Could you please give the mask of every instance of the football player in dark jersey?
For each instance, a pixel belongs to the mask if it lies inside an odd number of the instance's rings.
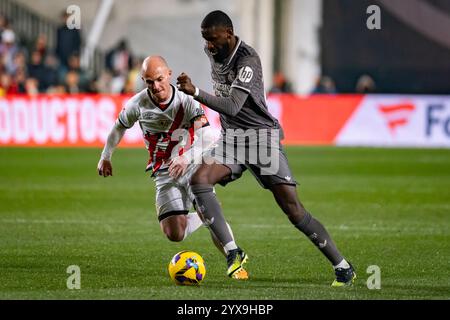
[[[242,41],[234,32],[232,22],[228,15],[221,11],[212,11],[204,18],[201,25],[201,32],[206,44],[204,49],[211,61],[211,73],[214,86],[215,95],[211,95],[193,85],[189,76],[183,73],[177,79],[178,88],[198,101],[219,113],[222,129],[222,141],[215,150],[215,159],[227,160],[203,163],[192,177],[190,183],[197,203],[206,218],[213,221],[224,215],[213,191],[213,186],[218,183],[223,185],[240,177],[245,170],[251,171],[261,185],[271,191],[277,203],[293,225],[310,239],[332,264],[336,277],[331,286],[336,287],[351,285],[356,277],[354,268],[340,253],[324,226],[307,211],[300,201],[296,191],[297,184],[289,167],[287,158],[280,142],[283,137],[282,129],[278,121],[269,113],[266,102],[262,69],[259,56],[253,48]],[[229,150],[248,151],[256,146],[250,142],[244,141],[243,146],[235,141],[244,135],[257,140],[265,136],[266,145],[270,150],[272,166],[268,169],[259,160],[253,161],[245,154],[243,159],[230,154]],[[242,264],[243,250],[237,248],[229,252],[229,268],[235,268]],[[262,145],[258,142],[258,149]]]

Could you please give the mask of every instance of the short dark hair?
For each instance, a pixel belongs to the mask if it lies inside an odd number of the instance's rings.
[[[233,30],[233,24],[230,18],[227,14],[222,11],[218,10],[215,10],[206,15],[201,24],[201,28],[219,27],[220,26],[225,27],[229,27]]]

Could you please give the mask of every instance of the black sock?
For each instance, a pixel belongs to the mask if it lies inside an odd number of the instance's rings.
[[[212,231],[217,238],[224,246],[231,242],[235,243],[223,215],[222,209],[213,190],[213,186],[206,184],[199,184],[197,185],[192,185],[191,189],[195,197],[197,208],[205,219],[205,223]]]
[[[340,263],[344,259],[340,253],[333,242],[330,236],[323,225],[306,211],[306,214],[301,222],[295,225],[295,227],[305,234],[319,249],[327,258],[334,266]]]

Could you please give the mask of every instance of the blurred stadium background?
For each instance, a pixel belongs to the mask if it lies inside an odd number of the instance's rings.
[[[448,299],[450,290],[449,257],[450,177],[450,1],[444,0],[151,0],[0,0],[0,298],[92,298],[209,299],[213,298],[274,299]],[[159,230],[153,207],[154,190],[143,172],[146,155],[138,127],[129,131],[120,146],[137,148],[119,148],[114,158],[115,178],[101,181],[94,172],[106,135],[126,99],[144,87],[138,73],[143,58],[154,53],[165,56],[175,76],[186,71],[198,86],[211,92],[210,69],[200,32],[200,23],[205,14],[217,8],[230,14],[237,35],[257,50],[262,60],[269,107],[284,126],[291,165],[302,186],[298,190],[305,203],[328,227],[359,269],[362,279],[353,291],[330,292],[327,285],[331,274],[324,261],[304,239],[300,240],[271,200],[249,176],[219,192],[227,215],[252,257],[254,282],[234,284],[223,279],[222,257],[212,251],[205,230],[182,244],[169,243]],[[176,292],[164,272],[171,255],[187,247],[206,256],[209,278],[199,292],[188,288]],[[82,291],[67,290],[65,267],[79,263],[83,274]],[[376,264],[383,270],[382,290],[368,290],[365,283],[367,266]],[[76,4],[82,17],[79,30],[66,28],[77,11]],[[378,12],[367,9],[374,5],[379,9],[380,29],[369,29]],[[214,128],[219,128],[218,115],[207,108],[207,114]],[[271,262],[265,251],[269,248],[281,256]],[[275,245],[282,235],[286,249]]]

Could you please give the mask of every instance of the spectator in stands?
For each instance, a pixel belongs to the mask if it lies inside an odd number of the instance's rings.
[[[360,76],[357,82],[355,90],[358,93],[364,94],[377,92],[376,91],[376,87],[375,82],[372,77],[366,74]]]
[[[122,39],[117,46],[107,53],[106,58],[106,67],[114,76],[119,74],[124,76],[128,73],[132,66],[133,57],[131,51],[128,47],[127,40]]]
[[[80,79],[79,75],[76,71],[72,70],[71,70],[66,74],[65,78],[65,82],[64,84],[66,93],[71,94],[77,94],[83,92],[83,91],[80,86]]]
[[[26,72],[27,66],[27,61],[26,56],[24,51],[20,49],[21,50],[17,51],[13,59],[13,63],[11,72],[9,73],[13,75],[17,73],[17,70],[22,69],[24,69]]]
[[[66,24],[69,16],[64,10],[61,16],[62,20],[62,24],[60,26],[57,30],[56,49],[56,54],[62,66],[68,66],[69,58],[72,54],[80,52],[81,46],[81,35],[80,30],[76,29],[69,29]]]
[[[132,67],[133,56],[129,48],[126,40],[122,39],[117,46],[107,53],[105,63],[107,70],[112,74],[111,93],[122,93],[126,84],[127,78],[129,71]]]
[[[115,74],[112,78],[111,80],[110,87],[110,93],[117,94],[122,93],[124,89],[126,82],[126,77],[123,75],[119,74]]]
[[[27,78],[25,82],[25,88],[26,94],[30,95],[35,95],[39,93],[39,88],[38,90],[39,85],[39,81],[37,79],[33,78]]]
[[[15,84],[11,75],[7,73],[1,73],[0,76],[0,97],[7,96],[5,95],[18,93],[18,89],[16,84]]]
[[[37,80],[38,82],[38,91],[41,92],[45,92],[47,88],[46,78],[47,74],[46,73],[47,71],[44,65],[42,56],[40,52],[36,50],[32,52],[31,56],[31,60],[27,67],[28,71],[28,76]]]
[[[292,87],[290,83],[286,78],[282,72],[278,71],[273,76],[273,81],[272,79],[273,84],[272,87],[269,92],[272,93],[291,93],[293,92]]]
[[[94,94],[98,94],[99,93],[98,82],[98,77],[94,76],[95,77],[90,80],[86,89],[86,93]]]
[[[1,36],[4,30],[9,29],[9,21],[7,17],[2,13],[0,13],[0,38],[1,40]]]
[[[112,78],[112,74],[107,70],[103,70],[98,78],[96,82],[96,87],[99,93],[108,93],[112,92],[111,87]]]
[[[312,94],[336,94],[337,92],[334,80],[331,77],[327,76],[322,76],[317,79],[315,87],[311,93]]]
[[[44,60],[45,60],[46,57],[48,53],[48,45],[47,36],[44,34],[40,34],[36,40],[34,50],[39,51]]]
[[[90,78],[85,70],[81,68],[80,57],[81,56],[77,53],[72,53],[68,59],[68,65],[66,66],[62,66],[60,69],[60,78],[62,82],[65,82],[67,73],[71,71],[75,71],[78,75],[79,81],[79,86],[82,92],[86,91],[90,81]]]
[[[144,89],[145,88],[145,84],[142,80],[141,75],[141,67],[144,59],[140,58],[133,58],[133,68],[129,71],[124,89],[123,88],[123,93],[129,94],[133,94],[138,92]]]
[[[22,67],[17,69],[15,74],[14,75],[14,81],[17,85],[17,89],[19,94],[23,94],[27,93],[26,88],[26,82],[27,78],[26,67]]]
[[[2,33],[2,41],[0,45],[0,56],[5,67],[7,73],[12,74],[14,71],[14,58],[16,54],[19,50],[16,44],[15,34],[13,30],[9,29],[5,29]]]
[[[45,58],[44,64],[45,70],[45,80],[46,91],[49,92],[55,92],[56,88],[54,88],[60,86],[58,66],[59,68],[59,66],[57,57],[54,54],[48,53]]]

